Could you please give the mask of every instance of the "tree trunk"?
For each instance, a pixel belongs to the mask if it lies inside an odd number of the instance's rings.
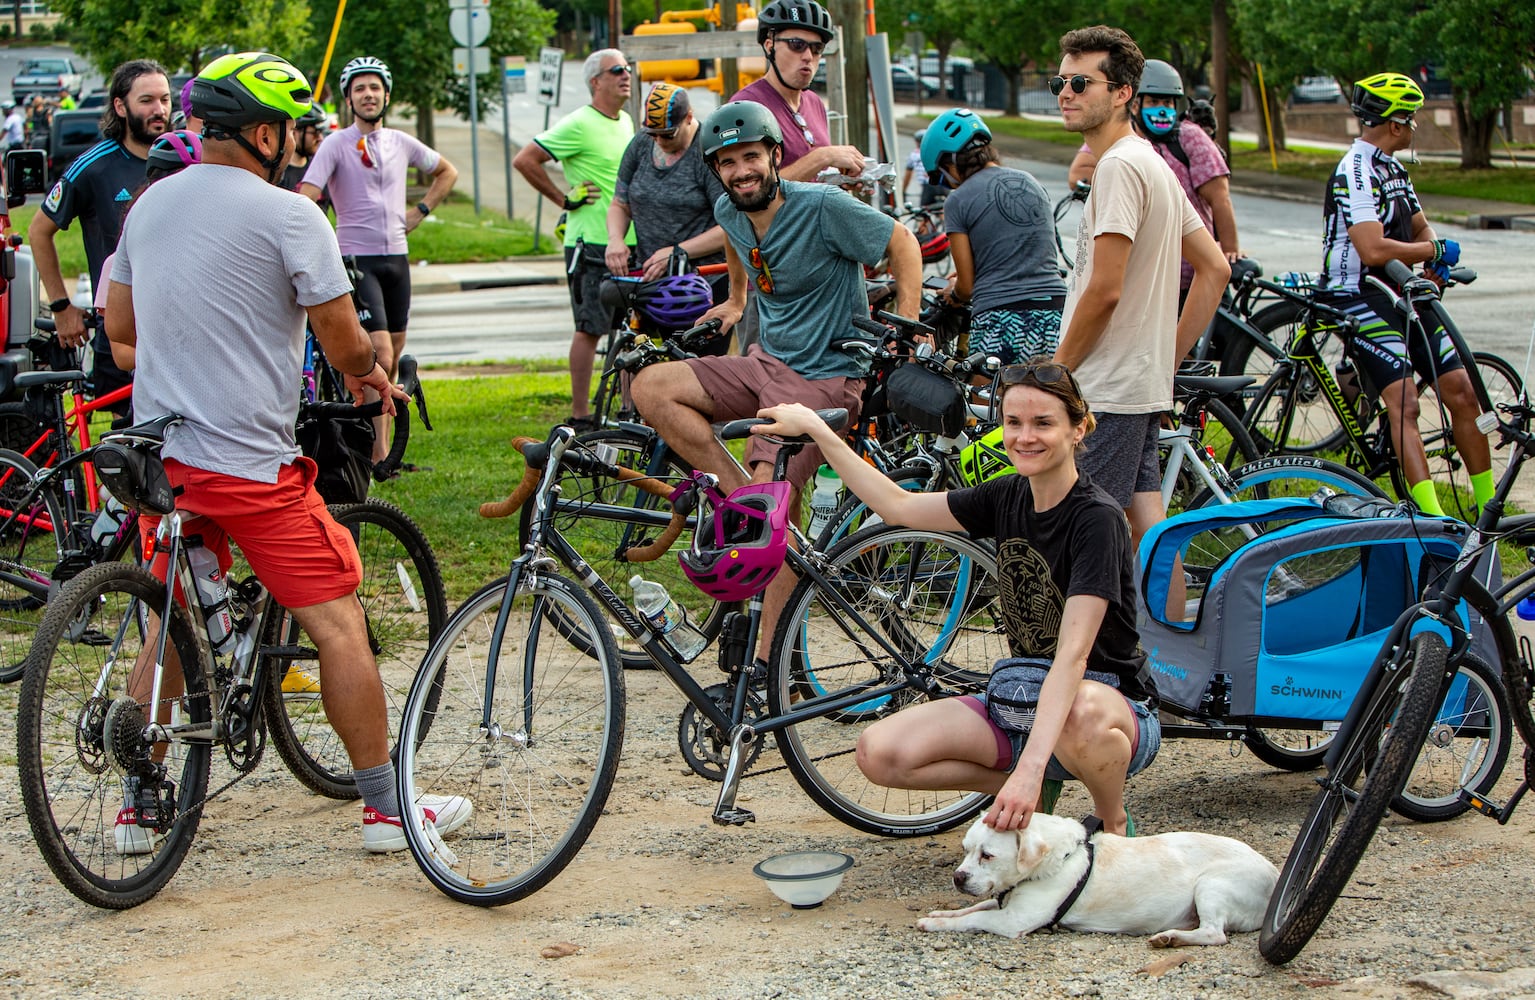
[[[849,144],[867,152],[870,129],[870,93],[865,36],[864,4],[859,0],[830,0],[826,5],[834,23],[842,28],[842,39],[847,101],[846,137]]]
[[[1496,118],[1495,111],[1473,116],[1465,99],[1459,96],[1454,100],[1457,130],[1461,148],[1461,169],[1491,169],[1491,144]]]
[[[1006,72],[1007,88],[1006,106],[1003,114],[1010,117],[1017,117],[1020,112],[1021,68],[1015,65],[1008,68]]]
[[[426,101],[417,107],[416,137],[424,144],[429,147],[435,147],[435,129],[434,114],[430,106],[431,101]]]
[[[1216,141],[1228,160],[1230,156],[1230,142],[1229,129],[1230,107],[1228,84],[1229,23],[1225,0],[1212,0],[1211,38],[1211,86],[1217,126]]]

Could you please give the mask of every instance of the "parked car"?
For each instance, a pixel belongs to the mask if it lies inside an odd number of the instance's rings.
[[[12,98],[18,105],[37,92],[53,98],[62,89],[67,90],[73,96],[78,96],[83,86],[83,76],[76,71],[71,59],[63,57],[30,58],[12,79]]]
[[[1419,65],[1410,75],[1419,84],[1427,100],[1448,99],[1453,96],[1451,82],[1444,74],[1444,69],[1430,62]]]
[[[1342,103],[1345,99],[1343,92],[1335,79],[1329,76],[1308,76],[1301,79],[1291,91],[1291,104],[1324,103]]]
[[[964,101],[969,99],[969,92],[978,86],[980,78],[974,61],[966,57],[950,55],[943,65],[944,72],[940,76],[937,50],[927,49],[918,61],[909,56],[903,58],[903,64],[916,69],[923,77],[932,79],[954,100]]]
[[[105,89],[94,89],[78,99],[77,110],[103,110],[108,102],[109,91]]]
[[[54,112],[47,145],[49,184],[55,181],[79,155],[102,139],[99,127],[101,115],[100,110],[74,110]]]
[[[908,67],[894,64],[891,69],[894,94],[897,98],[916,99],[919,86],[922,99],[929,99],[937,96],[941,90],[939,81],[936,77],[924,76],[920,77]]]

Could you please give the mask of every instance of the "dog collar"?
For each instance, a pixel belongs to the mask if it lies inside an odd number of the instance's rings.
[[[1045,925],[1045,929],[1054,929],[1067,914],[1084,890],[1092,871],[1094,860],[1094,846],[1090,839],[1083,842],[1086,849],[1087,864],[1081,876],[1072,891],[1062,902],[1049,922]]]

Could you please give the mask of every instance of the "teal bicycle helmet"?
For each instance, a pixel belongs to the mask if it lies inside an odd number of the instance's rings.
[[[925,129],[920,148],[923,167],[930,175],[934,174],[945,157],[954,155],[971,146],[990,144],[991,132],[979,116],[968,108],[957,108],[944,112]]]

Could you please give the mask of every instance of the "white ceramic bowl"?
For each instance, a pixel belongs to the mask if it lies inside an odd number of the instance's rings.
[[[816,908],[836,890],[842,881],[845,873],[854,863],[853,857],[844,853],[828,851],[802,851],[778,855],[766,859],[754,866],[753,873],[765,881],[775,895],[796,909]]]

